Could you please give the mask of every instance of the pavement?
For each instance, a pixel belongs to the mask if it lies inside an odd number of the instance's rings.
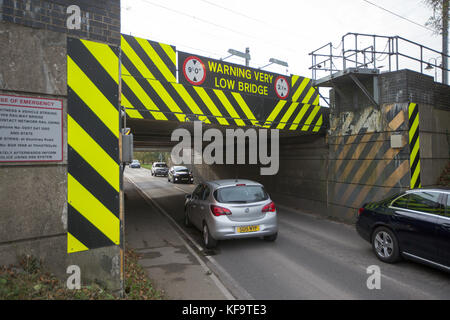
[[[173,224],[147,196],[137,189],[129,179],[124,178],[124,188],[126,196],[125,205],[125,243],[141,255],[139,262],[142,267],[147,271],[148,275],[155,287],[164,293],[165,299],[176,300],[230,300],[234,299],[233,295],[228,291],[213,272],[209,269],[201,256],[201,252],[195,252],[192,246],[188,244],[189,239],[183,237]]]

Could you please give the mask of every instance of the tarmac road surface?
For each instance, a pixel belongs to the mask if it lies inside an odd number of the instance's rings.
[[[450,299],[450,274],[433,268],[412,262],[404,261],[393,265],[383,263],[376,258],[372,251],[370,244],[358,236],[353,226],[324,219],[313,215],[292,210],[279,205],[277,209],[279,228],[278,239],[271,243],[258,238],[250,239],[220,241],[217,249],[207,253],[213,258],[208,262],[227,288],[239,299],[273,299],[277,300],[296,299]],[[184,227],[183,222],[184,195],[194,189],[195,185],[173,184],[169,183],[166,177],[152,177],[147,169],[131,169],[127,168],[124,175],[143,193],[148,196],[169,214],[178,225],[192,238],[199,248],[201,244],[201,234],[198,230]],[[380,289],[368,289],[367,282],[372,273],[368,274],[367,267],[377,265],[381,270]]]

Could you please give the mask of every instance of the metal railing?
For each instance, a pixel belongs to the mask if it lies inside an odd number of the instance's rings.
[[[308,54],[312,56],[312,64],[310,68],[312,71],[312,79],[315,80],[349,68],[364,69],[378,69],[381,71],[396,71],[401,69],[410,69],[421,73],[434,69],[435,73],[434,77],[436,82],[443,82],[437,80],[437,69],[441,70],[440,74],[450,71],[442,66],[442,59],[448,59],[450,55],[446,55],[441,52],[399,36],[385,36],[355,33],[347,33],[342,38],[340,44],[336,47],[330,42]]]

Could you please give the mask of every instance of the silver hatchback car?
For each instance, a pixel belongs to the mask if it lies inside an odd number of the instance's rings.
[[[204,247],[208,248],[212,248],[216,246],[218,240],[253,237],[262,237],[268,241],[275,241],[277,237],[278,229],[276,209],[273,202],[260,183],[248,180],[228,180],[218,180],[199,184],[192,194],[186,195],[185,210],[185,226],[193,226],[202,231]]]

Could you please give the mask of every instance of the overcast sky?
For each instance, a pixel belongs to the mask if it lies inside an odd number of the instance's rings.
[[[250,66],[256,68],[266,65],[270,57],[289,62],[288,73],[311,77],[311,58],[308,53],[329,42],[338,47],[342,36],[349,32],[394,36],[398,35],[440,51],[442,47],[440,37],[432,34],[429,30],[399,18],[362,0],[177,0],[122,0],[122,33],[162,42],[176,46],[178,50],[218,59],[228,56],[227,50],[231,48],[242,51],[249,46],[251,57]],[[425,24],[432,11],[424,5],[422,0],[371,0],[369,1],[394,12],[421,25]],[[271,65],[264,70],[286,74],[286,67]],[[230,58],[225,61],[244,64],[243,58]],[[433,54],[427,54],[426,59],[437,57]],[[434,69],[428,72],[434,76]]]

